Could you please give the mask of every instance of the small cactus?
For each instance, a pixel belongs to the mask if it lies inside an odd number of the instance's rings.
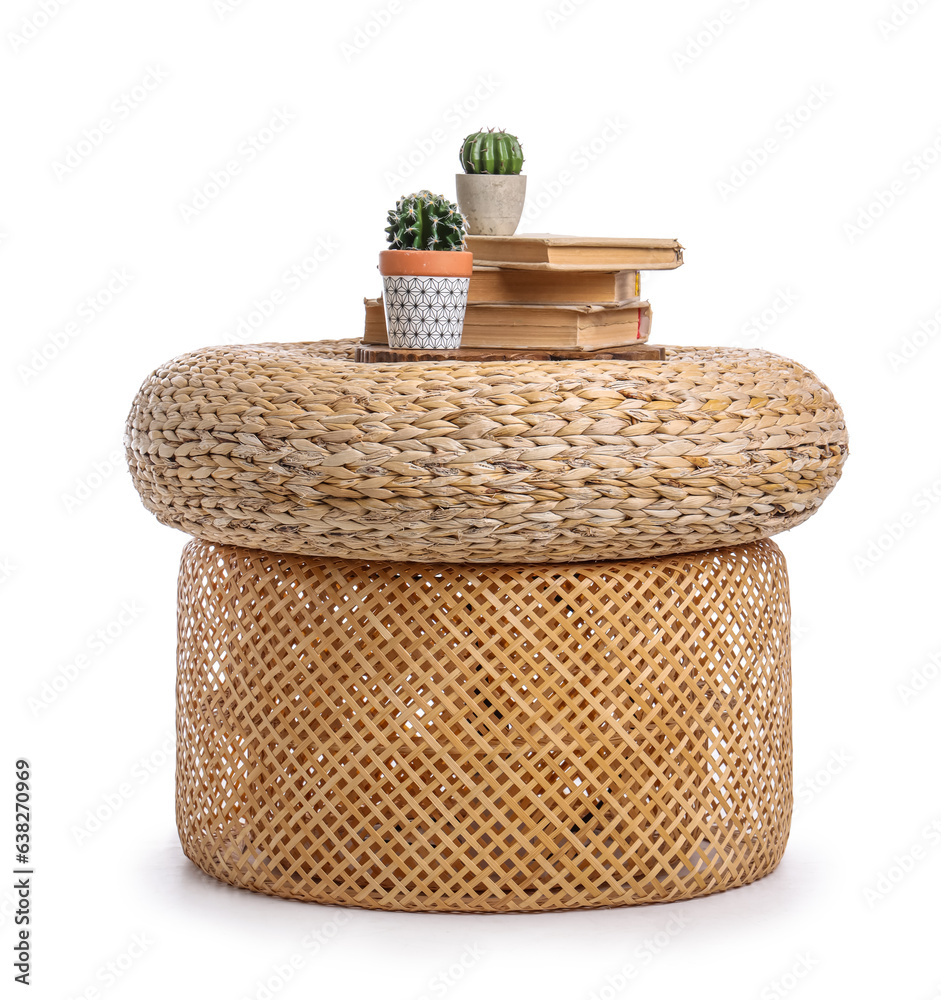
[[[465,172],[469,174],[519,174],[522,168],[524,157],[520,143],[516,136],[490,128],[470,134],[464,139],[460,153],[460,161]]]
[[[388,225],[385,230],[391,249],[439,250],[465,250],[464,220],[456,205],[440,195],[436,195],[427,190],[401,197],[388,214]]]

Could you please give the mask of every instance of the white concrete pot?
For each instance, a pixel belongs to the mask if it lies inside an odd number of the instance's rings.
[[[465,222],[466,231],[473,235],[494,235],[505,236],[514,234],[520,220],[525,199],[526,175],[516,175],[472,174],[458,173],[456,179],[457,201]]]

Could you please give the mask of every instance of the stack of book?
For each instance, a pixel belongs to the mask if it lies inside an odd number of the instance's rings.
[[[663,349],[648,346],[652,320],[650,303],[641,298],[640,271],[677,268],[683,261],[683,248],[676,240],[567,237],[542,234],[524,234],[505,237],[467,236],[467,247],[475,254],[460,352],[506,350],[560,352],[577,356],[616,351],[620,356],[659,357]],[[365,345],[388,345],[382,299],[366,299]]]

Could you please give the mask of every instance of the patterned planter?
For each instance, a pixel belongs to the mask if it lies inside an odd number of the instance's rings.
[[[428,251],[391,250],[380,253],[379,269],[383,277],[384,292],[383,297],[389,344],[393,347],[433,350],[453,350],[460,344],[473,259],[472,254],[466,251]]]

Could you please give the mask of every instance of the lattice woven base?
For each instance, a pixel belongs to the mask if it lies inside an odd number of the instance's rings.
[[[772,871],[785,851],[792,803],[788,584],[784,560],[774,542],[656,559],[570,565],[437,565],[361,562],[277,554],[192,540],[184,550],[179,589],[177,821],[184,852],[204,871],[237,886],[302,900],[396,910],[537,911],[686,899],[746,884]]]

